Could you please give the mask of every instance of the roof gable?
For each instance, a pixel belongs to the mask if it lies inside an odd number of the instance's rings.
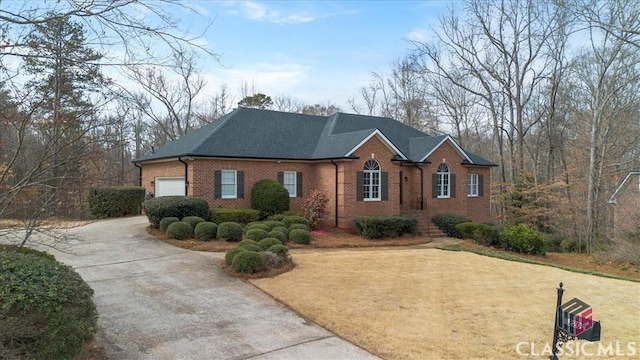
[[[446,142],[450,144],[463,159],[470,164],[474,163],[472,159],[468,155],[455,141],[452,137],[448,135],[445,135],[438,138],[440,138],[438,143],[430,149],[428,151],[420,160],[421,162],[426,161],[428,157],[432,154],[441,146]]]
[[[390,141],[384,135],[380,130],[376,129],[366,137],[355,146],[351,150],[345,154],[345,157],[349,157],[363,145],[368,142],[371,138],[375,136],[379,138],[382,142],[394,155],[398,155],[402,160],[407,160],[407,157]]]

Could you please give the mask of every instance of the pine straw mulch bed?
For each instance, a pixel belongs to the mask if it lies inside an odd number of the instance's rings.
[[[431,238],[423,236],[404,236],[390,239],[378,240],[373,240],[365,239],[356,234],[338,229],[330,229],[316,232],[312,232],[311,243],[307,245],[297,244],[293,242],[289,241],[285,244],[289,249],[307,249],[330,248],[354,248],[377,247],[406,246],[413,245],[426,244],[432,241]],[[218,240],[206,241],[198,241],[194,239],[180,240],[171,239],[158,229],[155,229],[149,226],[147,232],[158,239],[174,246],[196,251],[215,252],[223,252],[235,247],[237,243]]]

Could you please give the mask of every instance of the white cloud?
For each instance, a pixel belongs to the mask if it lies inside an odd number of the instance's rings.
[[[428,40],[429,38],[429,33],[424,29],[415,29],[405,36],[406,39],[410,41],[420,42],[424,42]]]
[[[249,19],[254,20],[268,22],[278,24],[294,24],[311,22],[317,19],[316,17],[305,11],[285,11],[273,9],[268,7],[264,4],[251,1],[241,3],[242,10],[236,13]]]

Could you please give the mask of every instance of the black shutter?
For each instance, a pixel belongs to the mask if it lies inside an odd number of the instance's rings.
[[[483,181],[483,175],[479,174],[481,175],[478,175],[478,196],[481,197],[483,196],[483,186],[484,188]]]
[[[297,172],[296,175],[296,197],[303,197],[303,177],[302,172]]]
[[[399,174],[399,202],[401,206],[403,203],[403,171],[400,171]]]
[[[244,198],[244,171],[237,171],[237,197],[240,198]]]
[[[432,176],[432,198],[437,198],[438,186],[438,175],[437,173],[433,173]]]
[[[450,196],[451,198],[455,198],[456,196],[456,175],[454,174],[450,174]]]
[[[357,172],[356,185],[356,189],[357,201],[363,201],[364,197],[364,172],[360,171]]]
[[[284,185],[284,172],[278,172],[277,177],[277,181],[282,185]]]
[[[215,172],[214,170],[214,198],[217,199],[221,198],[221,172],[220,170],[216,170]]]
[[[381,172],[381,200],[383,201],[387,201],[388,199],[388,172]]]

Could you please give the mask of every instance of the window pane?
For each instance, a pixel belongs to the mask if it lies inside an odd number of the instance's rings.
[[[298,195],[296,193],[297,185],[296,187],[297,177],[297,173],[295,172],[290,171],[286,171],[284,172],[283,181],[283,185],[287,190],[289,192],[290,196],[294,197]]]
[[[232,170],[221,170],[221,198],[234,198],[237,196],[236,191],[236,172]]]

